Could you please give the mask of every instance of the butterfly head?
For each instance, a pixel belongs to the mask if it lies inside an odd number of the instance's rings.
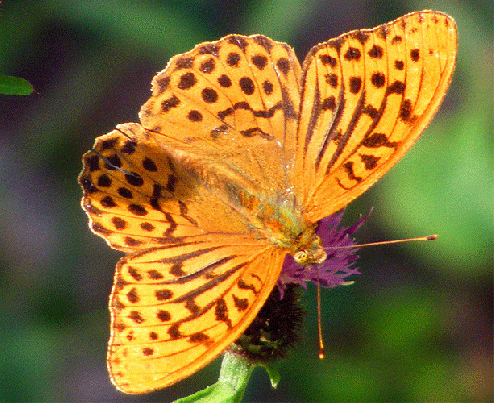
[[[296,263],[300,265],[314,264],[318,264],[322,263],[326,260],[327,256],[326,252],[322,249],[322,239],[318,236],[314,235],[310,242],[306,246],[299,249],[294,253],[293,252],[293,257]]]

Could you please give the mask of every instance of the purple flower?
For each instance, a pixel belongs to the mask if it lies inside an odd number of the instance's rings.
[[[351,275],[357,274],[361,274],[354,265],[358,257],[358,248],[334,249],[327,249],[329,248],[351,246],[357,244],[352,237],[353,233],[366,221],[370,214],[363,218],[360,218],[357,223],[349,227],[340,228],[342,218],[344,210],[341,211],[320,221],[316,232],[323,242],[323,247],[327,254],[327,260],[321,264],[315,265],[316,264],[302,266],[296,263],[290,254],[286,258],[278,281],[278,285],[280,292],[280,297],[283,298],[284,290],[287,284],[294,283],[307,288],[306,282],[320,283],[321,286],[331,288],[345,283],[345,278]]]

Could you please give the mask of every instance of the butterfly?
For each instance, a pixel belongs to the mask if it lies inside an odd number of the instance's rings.
[[[453,18],[439,12],[424,11],[411,13],[375,28],[352,31],[312,47],[301,66],[292,48],[263,36],[229,35],[217,41],[201,43],[192,50],[172,58],[165,69],[153,77],[151,98],[142,106],[139,123],[127,123],[96,139],[93,149],[83,156],[84,167],[79,179],[84,191],[82,202],[92,231],[126,254],[117,264],[110,301],[111,329],[108,352],[108,367],[112,383],[124,393],[143,393],[171,385],[205,366],[238,338],[251,323],[276,284],[286,255],[291,254],[299,265],[322,263],[327,256],[315,231],[319,220],[340,210],[386,173],[413,145],[436,112],[448,88],[454,69],[457,49],[456,28]]]

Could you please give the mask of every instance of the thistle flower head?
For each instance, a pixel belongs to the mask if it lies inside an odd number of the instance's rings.
[[[352,237],[353,233],[366,221],[368,217],[360,218],[354,225],[347,227],[341,227],[341,222],[344,210],[327,217],[320,221],[316,232],[323,242],[323,247],[327,254],[327,259],[322,264],[301,266],[295,262],[292,256],[288,255],[284,263],[281,274],[278,281],[278,286],[282,299],[284,290],[287,284],[294,283],[302,286],[306,288],[308,282],[317,283],[326,288],[330,288],[345,284],[349,276],[360,273],[355,265],[357,259],[358,248],[340,248],[356,245],[355,241]]]
[[[353,233],[366,221],[367,217],[359,219],[357,223],[349,227],[340,227],[343,211],[334,215],[321,220],[317,229],[317,234],[321,239],[327,255],[327,260],[320,264],[302,266],[294,261],[293,257],[287,255],[278,283],[278,287],[274,287],[272,293],[247,330],[230,346],[229,351],[233,354],[246,358],[250,363],[262,363],[267,364],[284,357],[289,349],[300,339],[302,320],[305,312],[300,303],[299,285],[306,287],[307,282],[313,282],[327,288],[345,284],[347,277],[356,274],[360,274],[354,264],[357,258],[357,248],[340,248],[357,244],[352,237]]]

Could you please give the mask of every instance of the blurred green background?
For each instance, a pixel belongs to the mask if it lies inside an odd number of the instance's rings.
[[[453,82],[441,109],[414,149],[381,181],[347,209],[347,223],[375,207],[371,217],[356,238],[362,242],[439,233],[438,241],[362,250],[359,264],[362,274],[353,286],[323,291],[323,320],[327,359],[318,360],[314,287],[303,298],[308,311],[303,341],[287,360],[277,364],[283,378],[277,391],[271,389],[265,372],[256,372],[246,393],[245,401],[469,401],[492,401],[493,154],[493,0],[396,1],[304,1],[300,0],[202,1],[87,1],[7,1],[0,3],[0,73],[28,79],[37,90],[32,96],[0,96],[0,401],[84,401],[107,402],[169,401],[190,394],[217,380],[219,361],[186,380],[163,391],[141,396],[127,396],[115,391],[107,376],[105,358],[109,326],[107,304],[115,263],[120,255],[88,230],[86,217],[79,205],[81,191],[77,183],[82,154],[93,145],[94,138],[109,131],[118,123],[138,121],[137,112],[150,95],[150,80],[174,54],[185,52],[201,41],[214,40],[229,33],[260,33],[292,45],[301,60],[311,46],[352,29],[376,26],[413,10],[434,9],[453,15],[459,26],[459,58]]]

